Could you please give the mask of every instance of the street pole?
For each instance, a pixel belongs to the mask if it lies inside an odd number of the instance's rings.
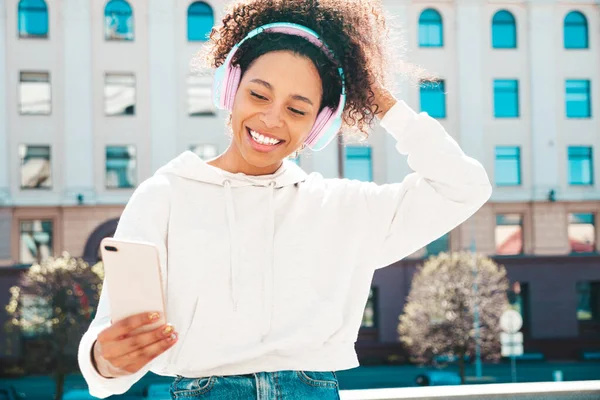
[[[481,380],[482,376],[482,365],[481,360],[480,337],[480,322],[478,298],[478,291],[477,278],[478,274],[477,269],[476,244],[475,237],[475,224],[474,217],[471,217],[471,249],[473,260],[473,289],[475,302],[474,303],[474,320],[475,342],[475,361],[476,377]]]
[[[511,370],[512,378],[512,382],[515,383],[517,382],[516,371],[516,357],[513,350],[513,354],[511,356],[511,366],[512,372]]]

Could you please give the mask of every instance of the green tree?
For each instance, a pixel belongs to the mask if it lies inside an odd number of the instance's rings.
[[[78,345],[83,334],[88,327],[97,306],[102,285],[103,269],[100,263],[92,267],[81,259],[72,257],[66,251],[61,257],[48,259],[41,263],[34,264],[23,274],[18,285],[10,289],[11,297],[6,309],[10,317],[5,327],[9,337],[18,337],[32,346],[25,346],[22,356],[26,372],[44,372],[53,374],[56,383],[55,400],[62,400],[65,376],[76,368],[76,361]]]
[[[465,357],[474,357],[476,345],[474,323],[474,311],[476,304],[479,311],[479,340],[482,357],[489,360],[500,358],[500,333],[499,320],[501,315],[508,307],[507,293],[508,285],[505,268],[487,257],[466,252],[442,253],[437,256],[431,257],[419,268],[413,279],[410,292],[398,327],[399,338],[406,346],[413,361],[422,364],[434,362],[437,357],[457,358],[459,364],[461,380],[465,383]]]

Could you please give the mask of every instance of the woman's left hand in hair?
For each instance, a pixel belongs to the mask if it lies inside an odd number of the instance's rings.
[[[374,104],[378,106],[378,109],[376,115],[380,120],[384,117],[388,110],[395,105],[397,101],[390,91],[382,85],[378,83],[374,85],[371,89],[374,94],[374,99],[373,97]]]

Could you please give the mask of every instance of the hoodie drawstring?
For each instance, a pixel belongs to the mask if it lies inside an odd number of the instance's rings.
[[[231,190],[231,182],[226,179],[223,183],[225,190],[225,201],[230,239],[230,264],[231,286],[231,295],[234,311],[237,311],[237,304],[238,300],[237,295],[237,287],[236,283],[237,279],[238,257],[238,251],[239,247],[237,241],[237,232],[235,228],[235,216],[234,207]]]
[[[274,293],[274,258],[275,222],[274,195],[275,182],[271,181],[269,185],[270,192],[268,197],[267,222],[267,245],[269,246],[266,250],[267,260],[264,273],[264,286],[265,290],[264,297],[264,313],[265,317],[262,335],[263,343],[271,328],[271,323],[273,311],[273,305],[274,301],[273,297]]]
[[[271,328],[271,324],[274,302],[274,259],[275,221],[274,196],[274,190],[276,185],[275,181],[269,182],[269,189],[267,215],[267,225],[266,246],[265,251],[267,260],[264,270],[263,278],[264,292],[263,300],[264,308],[264,319],[262,327],[262,339],[263,343]],[[236,224],[233,200],[230,181],[226,179],[223,183],[225,191],[225,202],[230,238],[230,264],[231,286],[231,297],[234,311],[237,311],[238,301],[238,287],[239,249],[238,236],[235,225]]]

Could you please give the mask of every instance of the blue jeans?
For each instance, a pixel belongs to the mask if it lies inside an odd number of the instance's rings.
[[[250,400],[334,400],[340,400],[337,376],[333,372],[289,371],[279,371],[275,372],[263,372],[244,375],[222,376],[214,376],[199,378],[188,378],[180,376],[176,377],[170,388],[171,399],[199,399],[222,400],[233,400],[237,399]]]

